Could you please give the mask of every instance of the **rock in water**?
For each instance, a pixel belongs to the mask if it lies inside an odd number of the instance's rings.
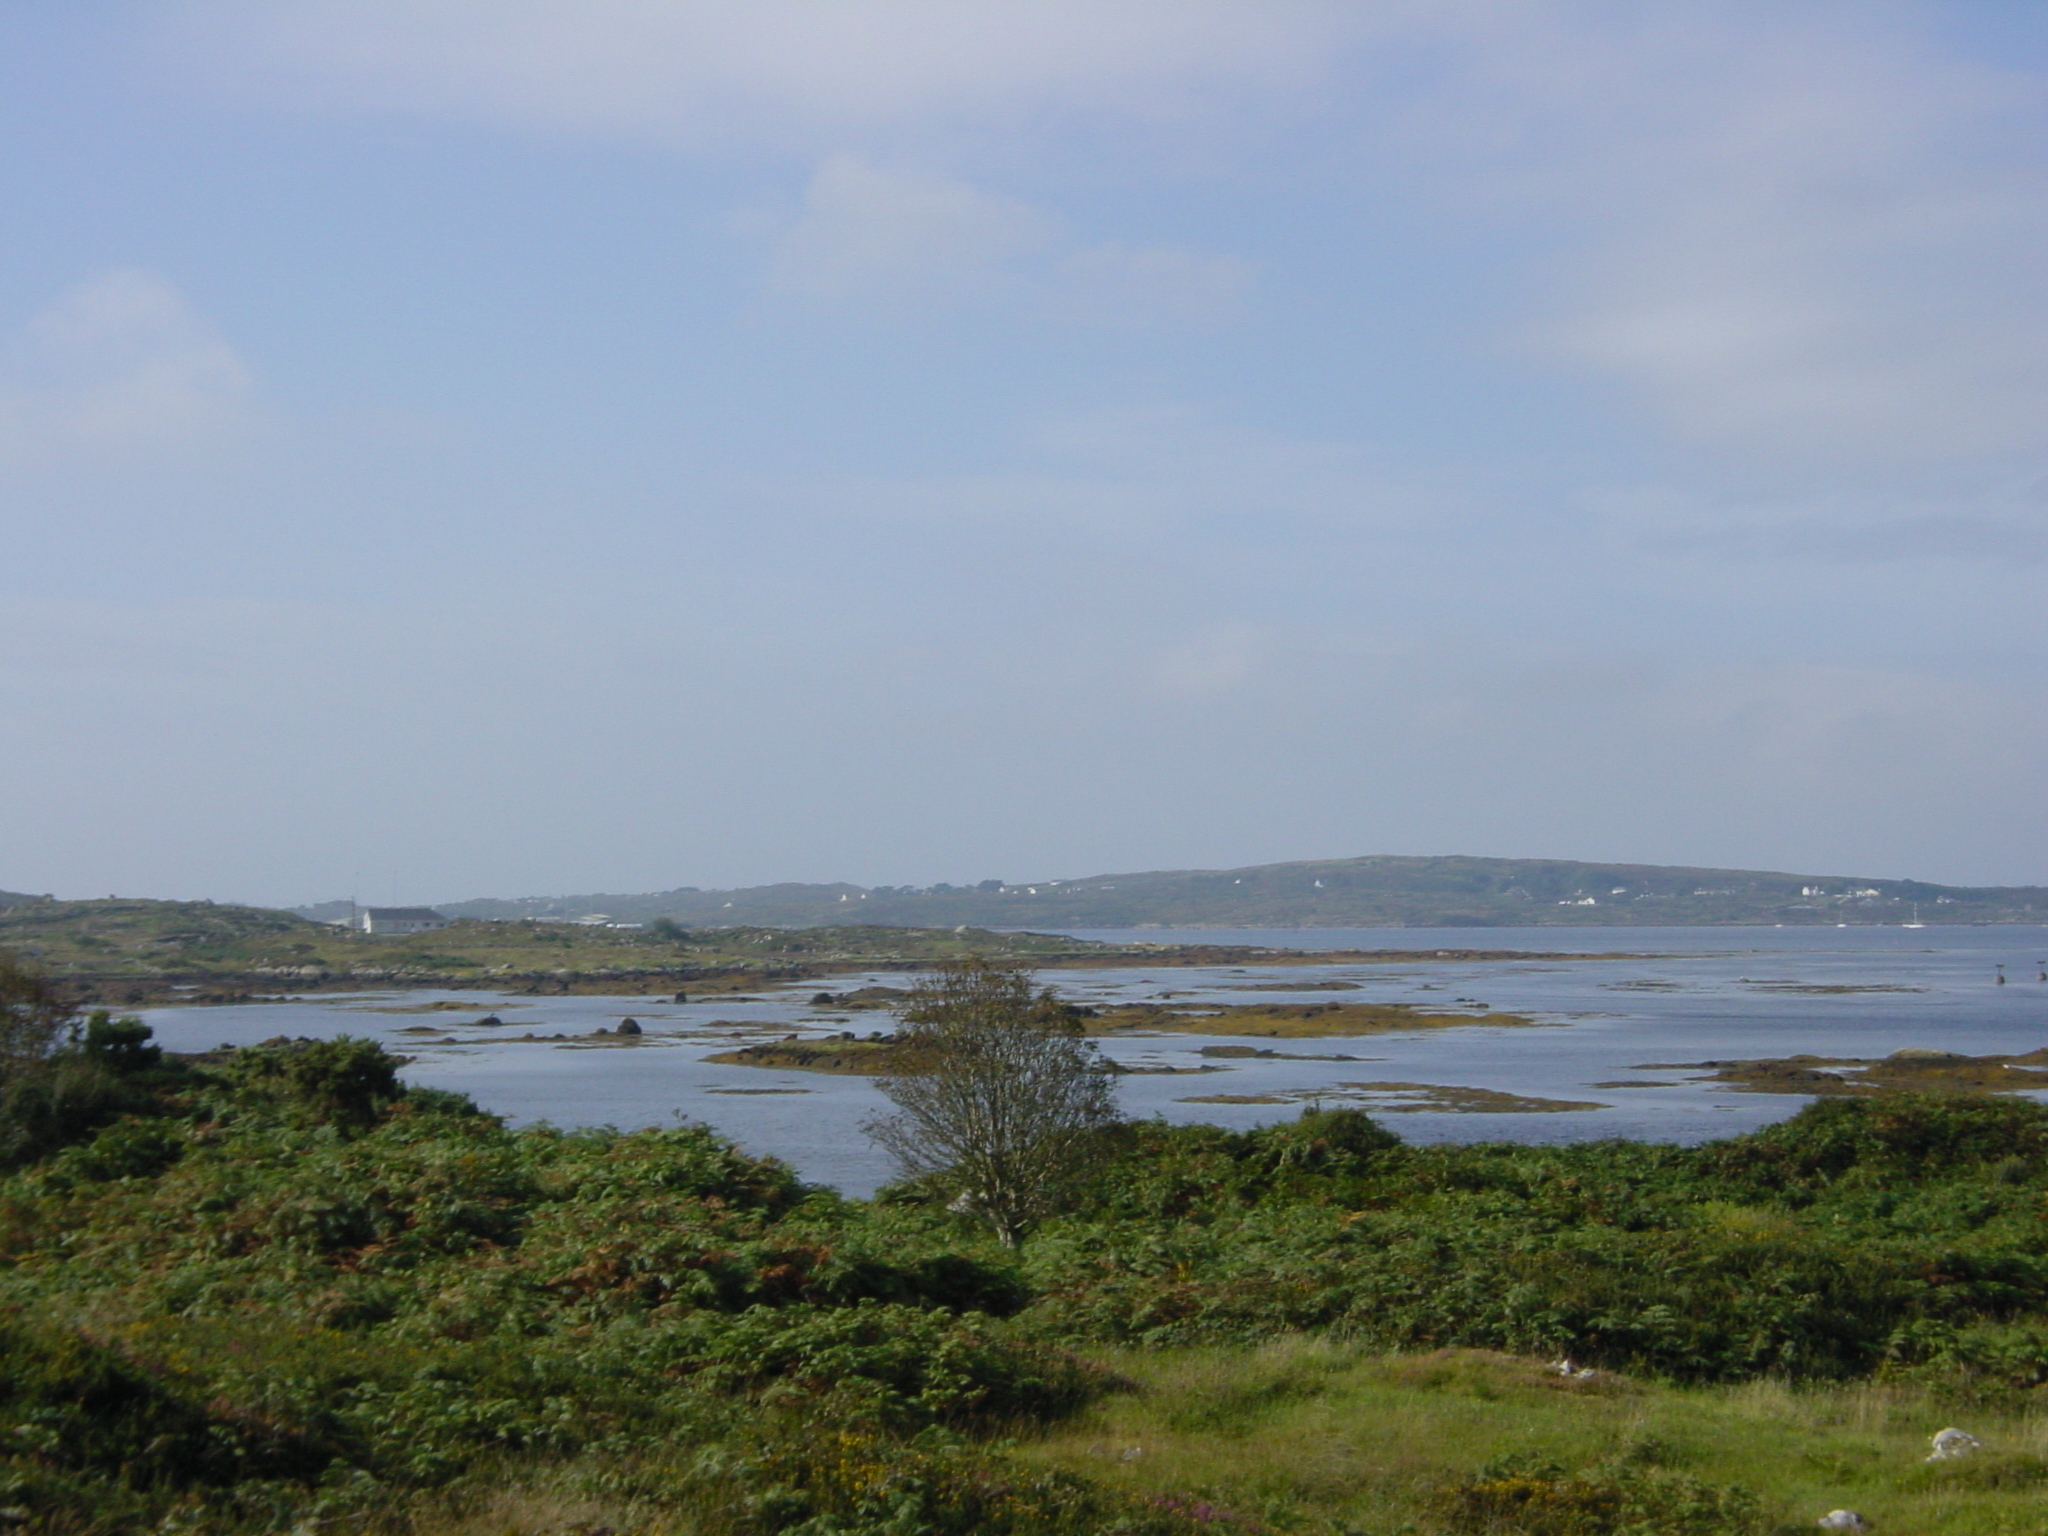
[[[1937,1433],[1932,1439],[1932,1452],[1926,1459],[1931,1462],[1965,1457],[1982,1447],[1982,1440],[1958,1428],[1948,1427]]]
[[[629,1036],[638,1036],[643,1034],[642,1026],[633,1017],[627,1017],[620,1022],[615,1031],[618,1035]]]

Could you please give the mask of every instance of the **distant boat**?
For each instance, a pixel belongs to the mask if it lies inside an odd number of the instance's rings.
[[[1927,926],[1919,920],[1918,906],[1916,902],[1913,907],[1913,917],[1911,921],[1901,925],[1904,928],[1917,929]]]

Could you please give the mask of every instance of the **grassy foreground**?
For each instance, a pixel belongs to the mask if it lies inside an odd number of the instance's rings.
[[[1780,1379],[1688,1388],[1608,1374],[1568,1381],[1533,1359],[1474,1349],[1388,1355],[1299,1335],[1250,1348],[1114,1352],[1101,1357],[1136,1385],[1018,1450],[1022,1461],[1086,1473],[1118,1489],[1153,1498],[1204,1499],[1217,1509],[1320,1520],[1333,1528],[1376,1531],[1462,1529],[1561,1531],[1625,1528],[1638,1520],[1657,1532],[1806,1528],[1830,1509],[1850,1507],[1883,1532],[1985,1535],[2041,1531],[2048,1520],[2042,1473],[2048,1423],[2035,1413],[1961,1408],[1938,1392],[1885,1383],[1796,1387]],[[1987,1445],[1966,1461],[1927,1464],[1930,1437],[1960,1417]]]
[[[1829,1099],[1764,1132],[1694,1149],[1637,1144],[1409,1146],[1359,1112],[1322,1110],[1253,1133],[1136,1122],[1104,1138],[1096,1180],[1016,1253],[997,1246],[941,1179],[851,1202],[693,1126],[643,1132],[511,1130],[455,1095],[405,1087],[391,1058],[368,1042],[278,1042],[189,1063],[159,1057],[141,1028],[102,1018],[56,1057],[9,1065],[0,1093],[0,1526],[63,1534],[150,1531],[763,1536],[1172,1536],[1357,1532],[1377,1536],[1767,1536],[1849,1506],[1887,1533],[1987,1536],[2048,1528],[2048,1109],[2028,1101],[1919,1095]],[[1955,1423],[1986,1442],[1966,1460],[1927,1465],[1928,1436]]]
[[[2048,1424],[2036,1413],[1977,1409],[1961,1415],[1987,1446],[1966,1461],[1927,1463],[1930,1435],[1958,1417],[1940,1392],[1888,1384],[1800,1388],[1778,1380],[1690,1389],[1621,1378],[1567,1383],[1534,1360],[1474,1349],[1386,1355],[1296,1335],[1252,1347],[1099,1352],[1120,1389],[1061,1425],[1006,1440],[977,1470],[1016,1482],[1100,1487],[1097,1512],[1121,1509],[1124,1530],[1187,1523],[1220,1536],[1238,1532],[1695,1532],[1811,1530],[1818,1515],[1845,1506],[1895,1536],[2034,1536],[2048,1521],[2042,1470]],[[596,1528],[676,1533],[728,1529],[729,1512],[701,1491],[680,1500],[623,1495],[577,1469],[535,1462],[502,1466],[505,1485],[484,1494],[427,1503],[411,1517],[420,1536],[536,1536]],[[903,1473],[857,1432],[824,1437],[829,1454],[878,1486]],[[670,1456],[665,1475],[687,1486],[694,1457]],[[884,1525],[828,1524],[821,1529],[888,1529]],[[659,1458],[642,1469],[651,1482],[662,1476]]]

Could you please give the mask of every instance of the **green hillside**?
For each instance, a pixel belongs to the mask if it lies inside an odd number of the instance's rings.
[[[1161,927],[1705,926],[1755,924],[2048,922],[2048,887],[1955,887],[1901,879],[1552,860],[1376,856],[1207,870],[1162,871],[920,888],[791,883],[731,890],[676,889],[663,892],[457,902],[441,910],[467,916],[571,919],[593,913],[643,923],[664,915],[687,925],[805,925],[841,923],[1043,929]]]
[[[510,991],[622,994],[721,991],[849,969],[925,964],[974,952],[1032,963],[1080,963],[1128,951],[1055,936],[837,925],[809,932],[759,926],[690,931],[671,924],[624,930],[570,923],[468,919],[419,935],[372,937],[287,912],[224,904],[112,898],[71,902],[34,898],[0,910],[0,951],[30,962],[84,1001],[131,1007],[169,1002],[218,1002],[256,996],[396,986],[483,986]]]

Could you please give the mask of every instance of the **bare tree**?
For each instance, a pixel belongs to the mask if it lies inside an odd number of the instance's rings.
[[[944,1173],[961,1186],[964,1206],[988,1221],[1003,1244],[1012,1247],[1059,1205],[1090,1164],[1102,1132],[1119,1119],[1112,1082],[1096,1049],[1050,991],[1034,993],[1028,972],[976,958],[949,964],[913,989],[902,1016],[903,1069],[877,1083],[897,1111],[863,1126],[912,1178]]]

